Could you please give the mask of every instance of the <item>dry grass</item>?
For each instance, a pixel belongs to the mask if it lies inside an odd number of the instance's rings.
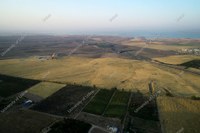
[[[161,123],[163,127],[164,131],[164,133],[175,133],[182,129],[184,133],[199,133],[200,129],[199,125],[200,123],[200,101],[196,101],[188,99],[177,98],[167,97],[159,97],[157,101],[158,103],[158,107],[160,114]]]
[[[41,61],[35,58],[28,58],[23,60],[19,59],[0,60],[0,73],[10,75],[28,78],[46,80],[64,82],[76,83],[86,85],[96,85],[97,87],[108,88],[116,87],[120,89],[123,88],[126,90],[133,89],[131,90],[138,89],[141,91],[148,91],[148,83],[152,80],[156,81],[157,88],[166,87],[170,88],[172,92],[185,95],[199,95],[199,91],[200,85],[200,77],[188,74],[187,77],[176,75],[180,72],[176,71],[174,72],[168,71],[143,61],[132,60],[116,58],[102,58],[94,59],[90,58],[72,57],[67,57],[55,60],[51,60]]]
[[[28,88],[28,92],[39,96],[43,98],[45,98],[51,95],[62,88],[63,87],[66,85],[64,84],[51,83],[47,82],[42,82],[34,86],[29,89]]]
[[[192,46],[186,45],[188,46],[182,45],[175,45],[178,44],[184,44],[184,42],[186,40],[182,40],[183,42],[178,42],[180,41],[176,40],[171,41],[167,39],[168,40],[163,39],[165,40],[157,41],[155,40],[150,43],[152,44],[147,44],[149,45],[145,47],[147,48],[161,50],[167,51],[170,50],[174,50],[172,51],[177,50],[183,49],[194,48],[198,48],[198,46]],[[124,41],[123,40],[122,44],[125,45],[131,46],[144,47],[144,45],[147,43],[143,40],[130,40],[126,41],[128,40]],[[167,42],[169,43],[170,42],[171,44],[175,44],[173,45],[168,45]],[[191,42],[187,42],[185,43],[189,43],[193,44]]]
[[[178,55],[174,56],[171,56],[158,58],[154,58],[154,60],[158,60],[158,61],[170,64],[179,64],[193,60],[198,59],[200,60],[200,56],[188,55]]]

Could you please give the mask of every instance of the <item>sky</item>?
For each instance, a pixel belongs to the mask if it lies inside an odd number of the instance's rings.
[[[149,31],[153,32],[160,31],[196,31],[200,29],[200,0],[0,0],[0,33],[20,33],[24,32],[35,33],[52,33],[71,34],[98,33],[121,32],[138,32]]]

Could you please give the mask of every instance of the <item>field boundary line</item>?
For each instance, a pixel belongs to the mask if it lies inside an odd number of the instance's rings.
[[[109,106],[109,105],[113,98],[117,90],[115,90],[112,95],[109,101],[102,114],[103,117],[106,111]]]
[[[47,132],[51,131],[51,126],[52,126],[56,123],[60,121],[61,120],[55,120],[55,121],[51,123],[46,127],[42,129],[40,133],[49,133]]]
[[[91,132],[94,128],[98,128],[98,129],[102,130],[107,133],[111,133],[109,131],[103,128],[92,124],[92,126],[88,132],[88,133],[92,133]]]
[[[123,121],[122,128],[122,133],[124,131],[124,127],[127,117],[129,113],[129,108],[133,94],[133,93],[132,91],[129,97],[129,100],[127,105],[126,114]]]
[[[165,133],[164,126],[162,123],[162,120],[160,116],[161,115],[159,106],[158,105],[157,99],[156,97],[156,102],[158,114],[158,117],[160,125],[161,133]]]

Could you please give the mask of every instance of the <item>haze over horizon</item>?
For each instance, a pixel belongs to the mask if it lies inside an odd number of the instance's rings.
[[[51,0],[44,0],[40,1],[36,0],[2,0],[0,6],[0,30],[1,34],[8,33],[41,33],[64,34],[119,34],[121,35],[126,34],[130,34],[131,32],[145,34],[145,32],[157,33],[162,32],[194,32],[194,34],[199,33],[200,25],[200,1],[196,0],[174,0],[170,2],[169,0],[154,1],[144,0],[141,1],[131,0],[122,1],[118,0],[112,0],[108,1],[104,0],[98,0],[94,1],[90,0],[77,0],[76,2],[71,0],[59,0],[55,1]]]

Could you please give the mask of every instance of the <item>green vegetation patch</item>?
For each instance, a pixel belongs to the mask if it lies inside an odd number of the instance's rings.
[[[112,90],[102,89],[102,91],[101,89],[92,100],[86,107],[86,108],[82,111],[87,112],[100,115],[103,113],[109,101],[115,90],[113,88]]]
[[[114,117],[116,117],[122,119],[124,116],[126,112],[128,102],[130,95],[130,93],[128,92],[120,91],[116,91],[116,92],[111,101],[109,105],[108,106],[107,110],[105,112],[105,116]]]

